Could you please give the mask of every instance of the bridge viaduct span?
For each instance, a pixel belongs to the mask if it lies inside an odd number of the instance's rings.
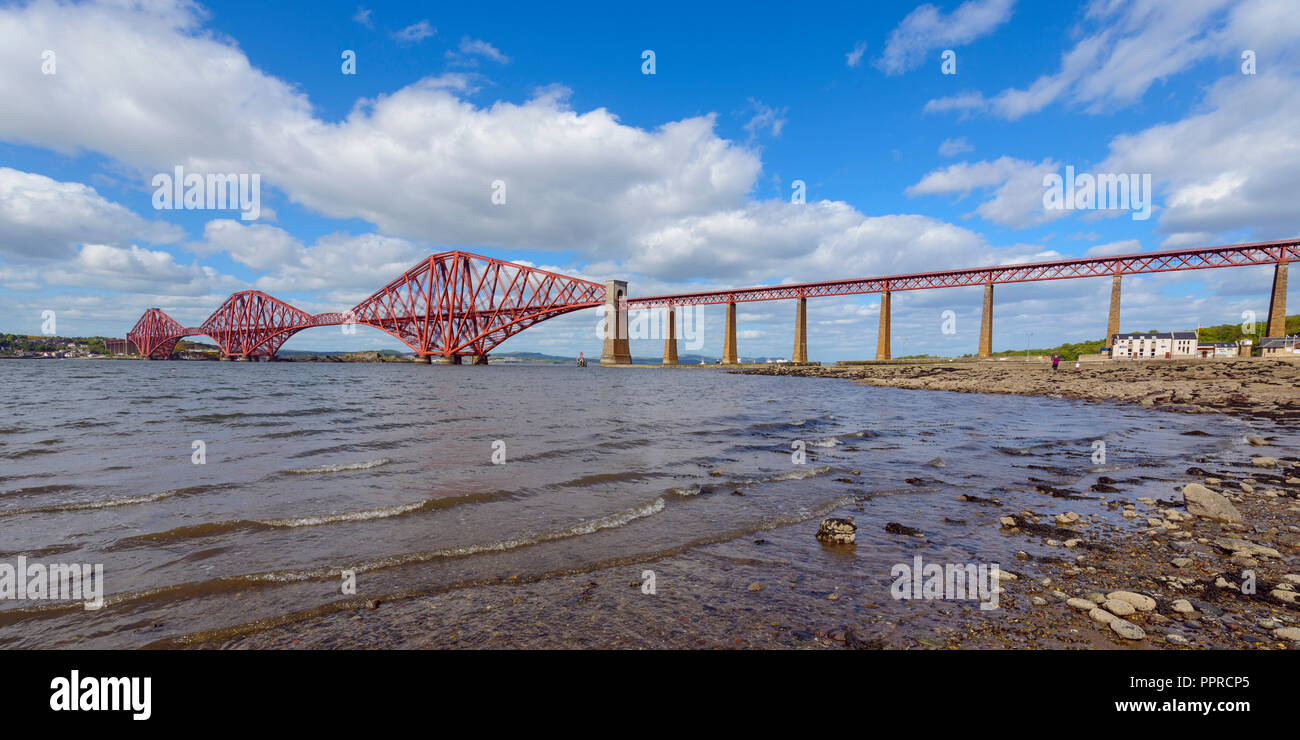
[[[1112,284],[1105,346],[1109,347],[1119,328],[1122,275],[1143,274],[1254,265],[1275,265],[1266,337],[1282,337],[1285,331],[1288,262],[1300,259],[1300,239],[1088,258],[1073,258],[1050,261],[862,278],[631,298],[625,300],[625,310],[666,308],[669,313],[667,325],[673,331],[675,306],[726,304],[722,363],[737,364],[736,302],[794,299],[796,305],[792,362],[807,362],[806,300],[810,297],[835,296],[880,293],[881,299],[876,360],[890,360],[891,293],[901,291],[983,285],[984,294],[978,355],[986,358],[992,355],[992,341],[994,285],[1012,283],[1110,276]],[[626,353],[626,340],[607,337],[601,364],[617,364]],[[664,364],[676,364],[676,338],[670,333],[665,343]]]

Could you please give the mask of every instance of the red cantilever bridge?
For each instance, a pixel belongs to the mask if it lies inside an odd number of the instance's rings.
[[[257,290],[234,293],[199,327],[183,327],[159,308],[149,308],[127,336],[142,355],[151,359],[169,358],[179,338],[205,334],[217,343],[225,357],[271,358],[292,335],[311,327],[354,324],[371,326],[393,335],[426,361],[436,354],[449,363],[469,355],[486,361],[487,353],[506,339],[540,321],[583,308],[601,305],[605,297],[605,285],[487,257],[456,251],[429,256],[347,312],[312,315]]]
[[[672,313],[676,306],[727,304],[723,363],[737,363],[735,303],[789,298],[797,301],[794,362],[806,362],[806,298],[881,293],[881,307],[877,359],[890,359],[890,294],[895,291],[980,285],[985,289],[979,356],[991,355],[994,284],[1094,277],[1112,277],[1107,343],[1118,332],[1121,276],[1125,275],[1256,265],[1275,265],[1267,328],[1269,338],[1285,334],[1287,263],[1300,258],[1300,239],[1100,257],[1071,259],[866,278],[630,298],[625,281],[609,280],[606,285],[457,250],[429,256],[347,312],[312,315],[257,290],[232,294],[200,327],[184,327],[158,308],[149,308],[128,335],[143,357],[165,360],[184,336],[205,335],[216,341],[225,357],[271,358],[292,335],[311,327],[350,324],[369,325],[395,336],[426,362],[436,355],[457,365],[464,356],[486,363],[487,353],[513,335],[541,321],[581,309],[605,305],[608,327],[601,364],[630,363],[626,311],[666,307],[669,313],[664,363],[677,364],[677,351]]]

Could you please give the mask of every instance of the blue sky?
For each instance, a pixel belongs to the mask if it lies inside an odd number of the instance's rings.
[[[847,277],[1291,237],[1300,233],[1292,195],[1300,185],[1300,16],[1288,1],[1031,3],[994,0],[932,3],[829,3],[810,10],[772,2],[729,7],[698,3],[440,6],[406,3],[0,2],[0,99],[0,117],[0,331],[39,333],[42,311],[55,310],[61,334],[124,335],[145,307],[158,305],[186,325],[198,325],[232,290],[259,288],[312,312],[347,309],[427,253],[456,247],[593,279],[627,278],[632,295]],[[1245,268],[1126,280],[1123,330],[1241,321],[1242,311],[1265,312],[1269,270]],[[1098,338],[1104,330],[1108,280],[1088,280],[999,287],[994,345],[1019,348],[1032,330],[1037,344]],[[978,334],[979,289],[901,293],[894,298],[894,354],[973,352]],[[1043,176],[1070,165],[1082,172],[1150,175],[1154,208],[1147,221],[1122,210],[1049,212],[1042,209]],[[261,179],[262,218],[245,222],[236,211],[154,209],[152,177],[180,165],[188,172],[257,173]],[[874,355],[877,297],[863,296],[811,301],[809,355],[821,361]],[[794,306],[771,302],[741,305],[741,355],[789,355]],[[584,313],[544,322],[500,347],[563,354],[599,351],[594,317]],[[319,329],[300,333],[287,349],[400,347],[381,332]],[[721,307],[704,315],[706,354],[721,351]],[[507,182],[507,204],[490,203],[491,181]],[[958,314],[956,335],[939,331],[945,309]],[[355,51],[356,75],[341,73],[343,50]],[[790,203],[795,180],[806,182],[806,204]],[[655,51],[655,75],[642,74],[642,51]],[[655,355],[663,344],[645,340],[633,353]],[[956,74],[943,74],[942,55],[955,53]],[[1255,74],[1242,73],[1245,50],[1252,52]]]

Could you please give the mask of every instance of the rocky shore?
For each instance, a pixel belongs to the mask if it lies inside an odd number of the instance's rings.
[[[993,393],[1031,395],[1082,400],[1131,402],[1159,410],[1193,413],[1221,413],[1300,424],[1300,363],[1285,360],[1242,359],[1205,361],[1158,360],[1129,362],[1085,363],[1077,370],[1066,362],[1055,372],[1045,363],[1014,361],[957,361],[946,363],[906,364],[885,363],[830,367],[777,365],[738,372],[745,374],[845,378],[867,385],[971,393]]]

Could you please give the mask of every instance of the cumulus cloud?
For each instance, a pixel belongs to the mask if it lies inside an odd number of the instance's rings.
[[[994,223],[1015,228],[1025,228],[1055,220],[1067,214],[1065,210],[1048,210],[1043,207],[1043,179],[1045,175],[1057,172],[1059,164],[1049,160],[1034,162],[1004,156],[992,161],[962,162],[932,171],[904,191],[910,196],[955,194],[961,199],[973,192],[991,190],[991,196],[974,209],[976,214]]]
[[[159,222],[148,222],[123,206],[105,199],[92,188],[80,183],[62,182],[40,175],[0,166],[0,253],[20,259],[57,259],[71,256],[78,245],[87,242],[122,244],[136,239],[156,243],[170,242],[180,238],[183,232],[177,227]]]
[[[83,245],[75,259],[45,271],[44,279],[47,284],[102,290],[117,290],[143,292],[157,292],[163,290],[178,295],[205,295],[214,291],[243,289],[247,285],[231,277],[220,274],[213,268],[196,264],[181,265],[166,251],[145,249],[134,245],[124,247],[96,244]]]
[[[635,234],[675,218],[744,204],[762,166],[756,153],[718,136],[712,114],[670,122],[652,130],[628,126],[607,110],[574,111],[561,88],[544,88],[528,100],[480,107],[465,98],[471,92],[467,77],[454,75],[426,79],[386,95],[360,101],[344,120],[330,123],[313,117],[311,104],[299,90],[252,67],[241,51],[203,33],[192,13],[155,14],[131,7],[43,5],[0,9],[0,63],[17,68],[46,44],[70,50],[60,57],[61,68],[75,67],[76,75],[0,75],[0,98],[30,100],[0,121],[0,138],[63,151],[92,150],[138,170],[141,181],[181,164],[187,172],[252,172],[296,202],[331,218],[368,220],[383,234],[441,244],[577,250],[591,257],[624,250]],[[506,204],[492,202],[495,180],[506,184]],[[779,115],[764,130],[779,132]]]
[[[935,50],[956,47],[970,43],[990,33],[1010,18],[1015,0],[968,0],[947,15],[931,4],[922,5],[911,11],[889,35],[884,51],[875,64],[877,68],[889,75],[901,74],[921,65],[927,56]]]
[[[250,224],[228,219],[218,219],[206,223],[203,242],[189,246],[197,254],[226,253],[237,262],[266,273],[255,281],[255,287],[270,293],[313,292],[350,305],[369,295],[434,251],[406,240],[377,234],[351,235],[343,232],[325,235],[308,246],[282,228],[263,224]]]
[[[1300,77],[1268,71],[1252,77],[1238,75],[1222,79],[1211,87],[1201,110],[1179,121],[1153,126],[1138,133],[1118,136],[1110,142],[1110,153],[1097,168],[1102,171],[1151,173],[1164,196],[1158,229],[1171,234],[1189,233],[1188,241],[1206,234],[1219,234],[1243,230],[1258,239],[1290,238],[1300,233],[1300,222],[1296,218],[1294,194],[1300,189],[1300,138],[1294,122],[1300,117]]]

